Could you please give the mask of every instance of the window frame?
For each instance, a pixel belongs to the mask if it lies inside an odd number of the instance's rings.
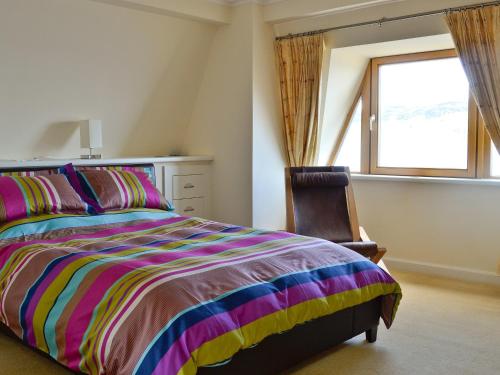
[[[368,126],[370,133],[370,174],[395,175],[434,177],[443,177],[476,178],[476,162],[478,133],[477,120],[477,108],[470,92],[469,93],[468,145],[467,156],[467,169],[414,168],[388,167],[378,165],[379,143],[379,130],[378,126],[379,106],[379,67],[385,65],[409,62],[424,61],[457,57],[457,52],[453,49],[443,50],[381,57],[372,59],[371,64],[370,117],[374,116],[374,120],[370,127],[369,121],[363,125]]]
[[[490,163],[491,159],[490,152],[490,147],[491,141],[485,127],[484,122],[480,115],[478,113],[478,135],[477,146],[478,150],[476,159],[477,165],[477,178],[491,178],[491,167]]]
[[[378,128],[376,123],[370,130],[370,120],[372,109],[375,104],[372,100],[378,93],[373,83],[374,69],[378,69],[373,66],[373,61],[393,61],[393,63],[408,61],[429,60],[450,57],[457,57],[457,52],[453,49],[441,50],[389,56],[370,59],[358,89],[355,94],[353,102],[343,122],[329,160],[329,165],[334,165],[350,125],[358,102],[362,100],[361,137],[361,167],[360,174],[371,175],[383,175],[454,178],[483,179],[500,180],[500,176],[492,176],[491,171],[491,139],[487,131],[480,113],[471,93],[469,93],[468,164],[467,170],[461,169],[400,168],[382,167],[375,167],[374,160],[378,155],[373,154],[378,150]],[[377,149],[373,146],[375,141]],[[421,59],[415,60],[416,57]]]
[[[361,82],[346,116],[343,122],[329,159],[329,164],[334,165],[338,156],[345,139],[345,137],[352,122],[353,117],[358,104],[361,100],[361,147],[360,164],[360,173],[367,174],[370,172],[370,159],[369,152],[365,152],[370,149],[370,133],[369,128],[365,126],[369,121],[371,104],[370,103],[370,91],[371,69],[371,61],[370,61],[363,75]]]
[[[492,175],[491,172],[491,145],[492,141],[487,131],[485,126],[484,121],[478,111],[478,142],[477,165],[477,178],[491,179],[500,180],[500,176]]]

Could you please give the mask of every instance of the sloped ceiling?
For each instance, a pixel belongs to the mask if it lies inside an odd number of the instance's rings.
[[[208,1],[215,2],[217,3],[231,5],[237,5],[243,3],[247,3],[252,2],[262,4],[267,4],[286,1],[288,0],[205,0]]]
[[[212,23],[226,24],[231,22],[231,8],[238,5],[250,3],[260,4],[264,6],[264,17],[267,22],[272,23],[282,22],[307,17],[330,14],[345,11],[350,11],[362,8],[377,6],[397,2],[410,2],[419,0],[90,0],[151,12],[194,19]]]

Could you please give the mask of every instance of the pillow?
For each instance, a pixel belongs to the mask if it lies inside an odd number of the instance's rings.
[[[78,176],[80,185],[88,200],[92,200],[98,203],[100,209],[105,210],[109,210],[133,208],[149,208],[166,210],[170,210],[171,206],[167,202],[163,195],[159,192],[145,173],[138,171],[102,170],[85,170],[76,172]]]
[[[27,170],[14,170],[0,171],[0,176],[44,176],[56,174],[59,174],[59,170],[57,168],[55,169],[49,169]]]
[[[119,165],[97,166],[73,166],[75,170],[79,172],[83,171],[92,170],[108,170],[129,171],[135,172],[139,171],[145,173],[148,177],[154,184],[156,180],[155,172],[155,168],[153,164],[147,165]]]
[[[83,180],[83,185],[81,182],[81,177],[72,164],[70,163],[60,168],[58,171],[67,177],[71,185],[84,202],[88,205],[88,212],[92,214],[96,214],[103,213],[104,210],[97,201],[93,194],[92,190]]]
[[[45,176],[0,176],[0,222],[4,222],[37,215],[55,213],[74,213],[85,214],[87,210],[87,206],[72,187],[64,175],[49,175]]]

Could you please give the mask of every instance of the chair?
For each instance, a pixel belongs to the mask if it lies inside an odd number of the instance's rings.
[[[285,169],[287,205],[287,230],[298,234],[325,239],[334,242],[357,252],[378,263],[386,252],[385,248],[379,248],[377,244],[369,239],[363,228],[359,227],[351,180],[350,172],[348,167],[293,167]]]

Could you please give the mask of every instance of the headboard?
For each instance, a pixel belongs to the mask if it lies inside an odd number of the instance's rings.
[[[92,169],[111,170],[140,171],[146,173],[154,185],[156,182],[155,168],[153,164],[121,164],[105,165],[107,164],[99,165],[89,165],[81,164],[79,165],[75,165],[75,170],[94,170]],[[0,168],[0,176],[31,176],[55,174],[59,173],[59,169],[64,165],[59,165],[55,164],[47,167],[32,167],[24,166],[4,168]]]

